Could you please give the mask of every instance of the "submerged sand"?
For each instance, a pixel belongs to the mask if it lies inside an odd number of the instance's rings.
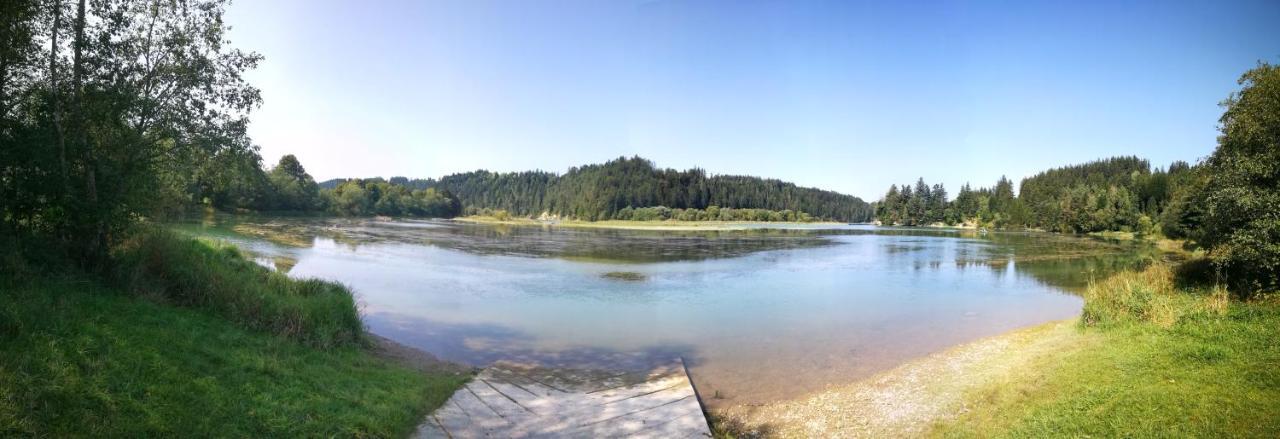
[[[965,412],[977,390],[1006,379],[1026,366],[1043,361],[1049,356],[1062,354],[1087,347],[1095,339],[1079,331],[1075,319],[1051,323],[977,341],[919,359],[861,381],[837,386],[795,399],[758,406],[733,406],[717,412],[721,427],[744,437],[916,437],[929,434],[932,425]]]

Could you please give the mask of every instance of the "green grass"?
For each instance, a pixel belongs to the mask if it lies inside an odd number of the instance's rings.
[[[39,240],[4,239],[5,251],[0,252],[0,437],[151,437],[155,436],[234,437],[382,437],[408,435],[429,411],[444,403],[469,377],[446,371],[430,372],[376,354],[366,336],[351,292],[341,285],[317,280],[296,280],[264,268],[244,258],[234,247],[180,237],[169,232],[142,231],[115,248],[107,276],[85,275],[55,251],[42,251]]]
[[[1108,326],[1138,323],[1149,323],[1167,329],[1181,321],[1200,317],[1209,318],[1224,314],[1228,308],[1229,302],[1227,290],[1219,285],[1209,288],[1179,287],[1175,285],[1174,271],[1165,264],[1156,264],[1140,272],[1122,272],[1089,286],[1084,294],[1085,302],[1081,317],[1084,324],[1094,326]]]
[[[230,245],[181,237],[166,231],[141,232],[122,244],[113,252],[115,282],[129,291],[164,302],[210,310],[245,327],[277,333],[320,348],[356,344],[362,341],[363,328],[353,295],[347,288],[339,284],[313,279],[298,280],[265,268],[243,257],[237,249]]]
[[[1273,297],[1248,302],[1228,301],[1220,289],[1176,286],[1169,269],[1158,266],[1141,273],[1125,273],[1090,286],[1078,336],[1100,337],[1100,341],[1054,355],[1047,356],[1000,381],[983,385],[967,394],[967,411],[934,427],[934,436],[958,437],[1280,437],[1280,301]]]
[[[428,411],[442,404],[467,377],[444,374],[431,375],[382,359],[355,345],[322,350],[279,335],[244,329],[205,310],[179,308],[140,299],[90,280],[44,278],[13,285],[0,282],[0,432],[0,436],[92,436],[127,437],[182,436],[258,437],[403,436],[409,433]]]

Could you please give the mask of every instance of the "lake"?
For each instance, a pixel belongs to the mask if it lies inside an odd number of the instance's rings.
[[[830,225],[790,225],[729,231],[651,231],[469,224],[449,221],[371,220],[212,216],[175,226],[192,234],[229,241],[249,252],[258,262],[298,277],[316,277],[342,282],[357,292],[368,327],[375,333],[453,361],[479,366],[501,359],[560,366],[638,369],[683,357],[699,390],[710,405],[759,403],[788,398],[866,377],[907,361],[969,341],[1049,321],[1078,316],[1082,303],[1079,294],[1091,279],[1150,262],[1154,252],[1146,246],[1040,233],[1016,233]]]

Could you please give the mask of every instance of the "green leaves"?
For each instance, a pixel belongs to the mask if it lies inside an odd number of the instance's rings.
[[[247,114],[261,102],[260,93],[243,79],[243,73],[257,65],[262,57],[227,46],[222,15],[227,0],[139,1],[88,2],[83,0],[51,2],[5,2],[1,38],[18,45],[0,50],[0,79],[7,93],[0,124],[4,170],[0,174],[0,219],[14,231],[53,238],[74,248],[92,263],[136,220],[182,204],[191,204],[218,196],[205,190],[223,176],[221,162],[230,159],[257,163],[257,153],[245,134]],[[8,33],[14,29],[28,32],[21,35]]]
[[[1241,90],[1233,94],[1225,101],[1218,147],[1206,163],[1204,186],[1198,198],[1203,200],[1203,212],[1197,216],[1200,228],[1194,235],[1201,245],[1208,247],[1215,264],[1236,293],[1245,296],[1280,288],[1280,67],[1261,62],[1258,67],[1247,72],[1240,78]]]

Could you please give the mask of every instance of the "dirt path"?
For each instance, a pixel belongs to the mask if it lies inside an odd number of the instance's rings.
[[[830,388],[798,399],[754,407],[736,406],[717,413],[722,428],[746,437],[916,437],[928,434],[933,424],[964,412],[978,389],[1001,382],[1025,366],[1045,361],[1046,357],[1061,355],[1088,347],[1096,339],[1079,331],[1074,320],[1051,323],[973,342],[911,362],[859,382]]]

